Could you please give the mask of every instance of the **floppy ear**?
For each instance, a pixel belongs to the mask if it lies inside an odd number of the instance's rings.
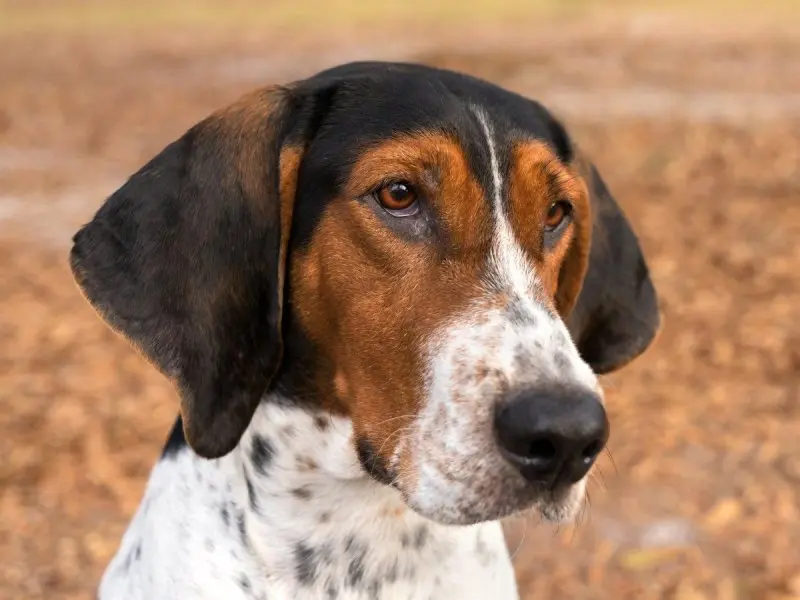
[[[210,459],[221,456],[234,449],[279,366],[282,352],[281,325],[287,247],[298,167],[311,121],[302,101],[289,90],[273,89],[253,93],[196,125],[136,173],[104,203],[93,219],[74,235],[70,263],[75,280],[93,307],[110,326],[130,340],[161,372],[174,380],[179,392],[186,439],[197,454]],[[300,141],[294,146],[286,142],[289,137]]]
[[[601,374],[617,370],[642,354],[653,341],[660,326],[660,314],[657,297],[645,259],[634,231],[594,166],[577,147],[573,165],[586,184],[589,198],[587,215],[575,215],[585,223],[591,222],[591,227],[578,231],[574,246],[562,272],[560,281],[575,299],[570,310],[565,311],[567,325],[582,357],[596,373]]]

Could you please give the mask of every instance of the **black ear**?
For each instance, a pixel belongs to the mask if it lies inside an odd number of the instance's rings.
[[[582,356],[596,373],[603,374],[619,369],[643,353],[653,341],[660,327],[660,316],[657,297],[645,259],[634,231],[593,164],[578,153],[575,162],[586,183],[590,197],[592,228],[588,266],[576,304],[567,319],[567,324]]]
[[[122,334],[178,386],[187,441],[199,455],[210,458],[221,456],[234,449],[281,362],[281,324],[287,244],[297,170],[309,122],[300,113],[310,113],[289,90],[259,90],[195,126],[141,169],[105,202],[93,219],[74,236],[70,262],[75,279],[88,300],[109,325]],[[289,136],[299,143],[288,146]]]

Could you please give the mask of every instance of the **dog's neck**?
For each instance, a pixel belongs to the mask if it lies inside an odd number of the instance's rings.
[[[354,600],[406,598],[517,599],[516,583],[499,522],[463,527],[446,526],[429,521],[407,508],[397,490],[374,480],[361,468],[352,439],[352,426],[348,419],[298,407],[273,397],[262,402],[238,447],[223,458],[208,461],[197,456],[176,436],[151,474],[143,501],[103,579],[99,597],[156,600],[171,598],[323,599]]]
[[[345,591],[350,588],[352,596],[380,597],[380,590],[431,591],[432,587],[453,585],[447,578],[455,578],[459,588],[472,577],[504,579],[503,588],[513,578],[499,522],[467,527],[444,526],[424,519],[406,507],[398,491],[373,480],[359,464],[352,437],[352,425],[348,419],[310,410],[287,407],[285,403],[264,401],[239,445],[230,457],[232,493],[238,497],[234,511],[243,541],[271,578],[310,592],[308,597],[349,597]]]

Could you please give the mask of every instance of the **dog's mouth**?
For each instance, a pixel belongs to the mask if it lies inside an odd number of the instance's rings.
[[[473,455],[471,460],[456,456],[448,456],[444,453],[411,464],[393,460],[389,481],[384,481],[400,492],[405,504],[416,513],[431,520],[448,525],[471,525],[536,512],[547,522],[564,523],[574,520],[585,506],[586,477],[574,483],[561,484],[555,487],[533,483],[524,479],[498,452]]]
[[[580,482],[562,490],[532,493],[523,500],[516,498],[488,498],[483,501],[476,501],[472,498],[455,499],[450,504],[438,504],[419,499],[414,493],[408,493],[400,486],[396,486],[408,507],[421,516],[446,525],[459,525],[466,526],[513,517],[528,516],[538,514],[545,523],[562,524],[573,522],[586,507],[585,486]]]

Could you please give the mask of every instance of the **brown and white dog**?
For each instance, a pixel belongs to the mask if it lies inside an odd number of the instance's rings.
[[[515,598],[518,594],[498,519],[534,507],[550,520],[570,519],[582,505],[586,476],[607,440],[609,428],[596,375],[620,368],[648,348],[660,324],[657,300],[636,236],[592,164],[581,154],[561,124],[542,105],[478,79],[412,64],[354,62],[290,85],[256,91],[196,125],[131,177],[75,236],[70,261],[77,282],[94,309],[178,386],[182,413],[149,482],[143,501],[99,587],[103,600],[181,598],[269,599],[334,598]]]

